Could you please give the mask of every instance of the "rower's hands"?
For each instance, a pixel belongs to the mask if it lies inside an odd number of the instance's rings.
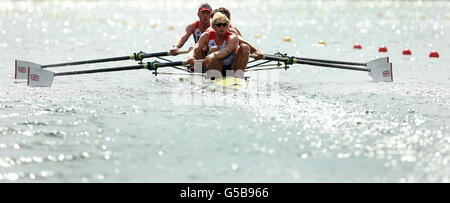
[[[205,63],[207,67],[210,66],[211,61],[212,62],[214,55],[215,54],[210,54],[206,56],[204,60],[204,64]]]
[[[195,58],[193,57],[188,57],[187,62],[189,64],[192,66],[194,66]]]
[[[254,57],[254,59],[259,60],[264,58],[264,55],[258,50],[257,50],[253,53],[257,56]]]
[[[174,46],[170,49],[169,53],[170,51],[170,55],[175,55],[173,56],[178,55],[179,48],[175,46]]]

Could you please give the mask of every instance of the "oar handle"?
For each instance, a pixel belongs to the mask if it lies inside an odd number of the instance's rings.
[[[177,54],[185,54],[189,53],[189,50],[186,50],[182,51],[178,51]],[[170,51],[169,54],[170,56]]]
[[[250,54],[249,57],[252,58],[256,58],[258,56],[255,54]]]
[[[276,61],[287,62],[288,59],[285,57],[276,56],[264,54],[262,59],[271,60]],[[250,54],[249,56],[252,58],[257,58],[259,57],[255,54]]]

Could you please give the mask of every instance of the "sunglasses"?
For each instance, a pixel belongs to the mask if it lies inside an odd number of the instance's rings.
[[[215,26],[220,27],[225,27],[229,24],[227,23],[215,23]]]

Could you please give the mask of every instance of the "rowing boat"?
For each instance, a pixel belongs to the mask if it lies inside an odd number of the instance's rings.
[[[247,82],[245,79],[228,76],[222,77],[222,75],[209,75],[208,77],[208,72],[204,73],[206,74],[202,74],[203,76],[206,80],[207,87],[213,87],[213,89],[221,88],[221,89],[226,91],[227,89],[236,90],[242,90],[247,86]],[[203,64],[202,60],[198,60],[194,62],[194,70],[202,70],[202,64]]]
[[[28,86],[35,87],[49,87],[53,84],[54,77],[58,76],[88,74],[95,73],[123,71],[131,70],[144,69],[150,70],[156,76],[160,74],[182,74],[184,73],[159,72],[162,67],[170,67],[182,71],[189,75],[207,76],[208,74],[197,73],[193,70],[202,70],[201,61],[192,67],[187,61],[172,61],[162,57],[165,56],[170,56],[170,52],[162,52],[150,53],[138,52],[128,56],[89,60],[46,65],[41,65],[36,63],[20,60],[15,60],[15,79],[26,79]],[[275,54],[265,54],[263,59],[250,61],[245,70],[245,72],[278,69],[283,69],[287,70],[291,65],[299,64],[357,71],[368,72],[374,81],[379,82],[393,82],[392,64],[387,57],[378,58],[364,63],[318,59],[290,56],[286,54],[277,53]],[[138,65],[96,69],[62,72],[54,72],[47,69],[62,66],[99,63],[122,60],[135,60],[139,62]],[[243,90],[247,85],[247,81],[241,78],[227,77],[218,77],[217,79],[207,80],[211,85],[228,89]],[[157,60],[144,63],[142,59],[155,57],[166,62],[161,62]],[[255,58],[255,55],[250,55],[250,58]],[[183,51],[179,53],[187,53],[187,51]]]
[[[247,86],[247,81],[244,79],[232,77],[224,77],[224,78],[216,80],[212,80],[212,83],[216,85],[217,86],[227,88],[229,89],[242,90]]]

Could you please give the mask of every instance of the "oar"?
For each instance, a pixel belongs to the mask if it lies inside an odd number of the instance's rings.
[[[392,63],[389,63],[388,57],[381,58],[370,61],[366,63],[362,63],[353,64],[354,66],[349,66],[336,64],[332,64],[330,60],[314,59],[316,61],[300,59],[296,57],[283,56],[269,55],[264,55],[264,59],[274,61],[278,61],[283,62],[287,65],[296,64],[302,64],[325,67],[350,70],[369,72],[369,74],[373,79],[375,81],[393,82]],[[250,56],[254,58],[257,56],[252,53]],[[364,66],[368,68],[355,67],[357,65],[360,66]],[[344,63],[350,63],[354,63],[352,62],[341,62]],[[328,64],[326,61],[330,62]],[[338,62],[337,60],[333,62]]]
[[[131,66],[127,66],[108,68],[96,69],[76,71],[62,72],[56,73],[45,69],[33,67],[29,67],[27,75],[28,81],[28,86],[35,87],[49,87],[51,86],[55,76],[77,75],[82,74],[87,74],[107,72],[112,72],[130,70],[142,69],[146,69],[154,71],[161,67],[176,66],[185,66],[188,64],[187,61],[178,61],[165,63],[161,63],[154,61],[156,62],[148,62],[144,64]]]
[[[59,67],[73,65],[91,64],[98,63],[118,61],[128,60],[132,60],[141,61],[146,58],[155,57],[167,56],[171,55],[170,52],[164,52],[148,53],[141,52],[135,53],[129,56],[125,56],[106,58],[90,60],[79,61],[64,63],[50,64],[46,65],[42,65],[27,61],[15,60],[15,79],[28,79],[28,69],[32,67],[35,68],[44,68]],[[180,51],[176,54],[183,54],[188,53],[188,51]]]
[[[295,57],[295,56],[293,57],[299,60],[310,61],[312,61],[325,63],[332,64],[350,65],[357,66],[365,66],[368,64],[366,63],[353,62],[343,61],[330,60],[322,59],[307,58],[303,57]],[[279,53],[270,56],[275,56],[286,57],[286,55],[281,53]],[[388,58],[387,56],[386,58]]]
[[[333,64],[349,65],[360,66],[366,66],[366,64],[364,63],[353,62],[339,61],[332,60],[318,59],[298,57],[295,57],[296,59],[301,60],[308,61],[312,61],[324,63]]]

